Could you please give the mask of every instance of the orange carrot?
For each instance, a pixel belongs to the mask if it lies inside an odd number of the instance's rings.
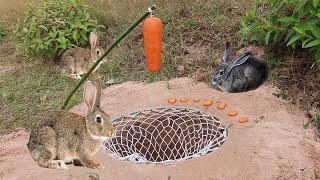
[[[171,104],[177,103],[176,102],[176,98],[171,98],[167,100],[169,101],[168,102]]]
[[[228,115],[231,116],[235,116],[239,113],[237,111],[233,110],[231,111],[229,111]]]
[[[145,46],[148,69],[149,72],[155,72],[160,70],[161,62],[162,41],[162,23],[160,19],[156,17],[148,17],[144,22],[143,30],[144,42],[144,46]]]
[[[196,98],[192,101],[197,102],[201,101],[200,100],[199,98]]]
[[[213,101],[209,99],[205,99],[207,100],[204,100],[203,105],[206,106],[211,106],[213,103]]]
[[[249,119],[246,117],[241,117],[240,119],[239,117],[239,122],[242,123],[244,123],[248,121]]]
[[[186,98],[182,98],[181,97],[180,102],[187,102],[189,100]]]
[[[219,108],[217,109],[224,109],[226,107],[226,103],[222,102],[220,102],[217,107]]]

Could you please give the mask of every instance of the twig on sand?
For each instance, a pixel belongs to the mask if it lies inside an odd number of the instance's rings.
[[[251,128],[257,124],[259,122],[264,119],[265,119],[266,116],[260,116],[260,117],[253,120],[255,123],[250,126],[242,128],[236,128],[239,129],[244,129]]]

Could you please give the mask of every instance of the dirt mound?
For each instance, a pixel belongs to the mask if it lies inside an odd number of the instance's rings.
[[[0,136],[0,179],[71,179],[88,178],[80,175],[90,172],[97,173],[101,179],[249,179],[315,179],[320,177],[320,144],[314,141],[313,130],[303,130],[303,123],[308,120],[301,111],[288,105],[285,101],[279,99],[273,95],[277,90],[270,86],[263,86],[253,91],[239,94],[230,94],[214,90],[203,83],[194,84],[191,79],[184,78],[170,80],[169,84],[165,82],[160,82],[149,84],[130,82],[109,87],[103,91],[101,106],[113,118],[125,113],[152,107],[168,106],[167,100],[171,97],[179,98],[184,97],[189,99],[198,98],[204,99],[212,97],[215,103],[207,109],[200,102],[196,103],[189,101],[185,103],[178,102],[174,105],[193,107],[217,116],[227,125],[234,124],[229,129],[229,135],[227,141],[216,151],[204,156],[170,165],[136,164],[116,160],[101,149],[94,157],[95,161],[103,164],[105,169],[95,170],[68,165],[69,171],[63,171],[41,168],[32,160],[26,146],[28,139],[29,133],[22,130],[8,134]],[[83,103],[75,107],[71,111],[84,115],[87,107]],[[219,101],[227,102],[227,108],[219,111],[216,106]],[[239,112],[237,117],[228,117],[227,112],[234,109]],[[243,116],[249,117],[250,121],[242,124],[238,122],[238,118]]]

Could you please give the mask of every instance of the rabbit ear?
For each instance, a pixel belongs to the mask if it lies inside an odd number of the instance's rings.
[[[100,105],[100,99],[101,89],[100,84],[97,85],[90,81],[87,81],[84,86],[84,100],[88,108],[89,112],[93,113],[96,108]]]
[[[247,52],[238,57],[234,59],[234,62],[233,60],[232,65],[233,67],[241,65],[247,61],[250,56],[251,58],[251,53],[249,52]]]
[[[100,105],[101,96],[101,92],[102,90],[100,81],[96,80],[94,80],[94,83],[96,87],[96,98],[95,103],[98,108]]]
[[[229,60],[230,47],[230,43],[228,42],[227,41],[225,48],[224,56],[223,57],[224,63],[227,63]]]
[[[91,49],[93,49],[97,47],[98,45],[98,35],[94,32],[90,32],[89,40],[91,47]]]

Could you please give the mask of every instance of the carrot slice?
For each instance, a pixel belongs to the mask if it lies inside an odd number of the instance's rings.
[[[220,102],[217,106],[218,109],[224,109],[226,107],[226,103],[222,102]]]
[[[180,102],[187,102],[189,100],[186,98],[182,98],[181,97]]]
[[[171,98],[167,100],[169,101],[168,102],[171,104],[177,103],[176,102],[176,98]]]
[[[240,119],[239,117],[239,122],[242,123],[244,123],[248,121],[249,119],[246,117],[241,117]]]
[[[196,98],[192,101],[197,102],[201,101],[200,100],[199,98]]]
[[[204,100],[203,105],[206,106],[211,106],[213,103],[213,101],[209,99],[205,99],[207,100]]]
[[[235,116],[239,113],[237,111],[233,110],[231,111],[229,111],[228,115],[231,116]]]

